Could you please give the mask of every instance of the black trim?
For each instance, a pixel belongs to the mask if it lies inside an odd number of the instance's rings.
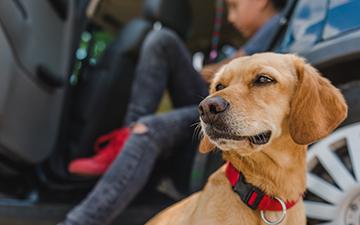
[[[53,9],[54,11],[58,16],[60,18],[65,21],[68,15],[68,10],[67,12],[68,6],[68,1],[66,0],[48,0],[48,1],[50,5]]]
[[[283,35],[285,33],[292,15],[295,8],[296,4],[298,0],[289,0],[286,6],[282,11],[281,14],[281,18],[279,22],[279,24],[273,37],[268,49],[266,50],[271,51],[276,47],[276,46],[278,43],[278,41]]]

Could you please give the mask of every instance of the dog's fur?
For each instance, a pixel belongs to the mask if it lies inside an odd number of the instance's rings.
[[[270,53],[265,53],[236,59],[223,67],[215,76],[210,87],[210,97],[219,96],[229,102],[230,106],[228,110],[221,114],[221,119],[226,126],[226,133],[241,136],[252,136],[268,130],[272,132],[269,142],[264,145],[255,145],[247,139],[239,140],[211,137],[207,133],[212,129],[211,125],[201,122],[204,136],[200,146],[200,151],[205,153],[217,147],[222,150],[224,159],[230,161],[237,169],[243,173],[247,181],[271,196],[276,196],[284,200],[297,200],[304,192],[306,188],[306,155],[307,145],[326,136],[341,123],[347,114],[347,106],[341,93],[326,79],[320,76],[318,72],[301,58],[294,55],[285,55]],[[252,210],[241,201],[238,195],[234,193],[224,173],[224,166],[210,177],[204,189],[165,210],[146,224],[150,225],[210,225],[214,224],[231,225],[256,225],[263,224],[258,210]],[[281,225],[306,225],[305,210],[301,199],[294,207],[288,210],[286,218]],[[254,81],[260,73],[275,80],[276,82],[260,86],[254,85]],[[265,212],[269,219],[279,218],[280,212]],[[219,83],[223,84],[224,89],[218,91],[214,90]]]

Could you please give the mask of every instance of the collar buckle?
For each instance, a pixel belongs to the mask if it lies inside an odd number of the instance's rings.
[[[246,182],[244,175],[239,171],[228,161],[226,169],[225,174],[229,181],[231,185],[232,189],[248,207],[254,210],[259,209],[257,210],[270,211],[283,211],[292,207],[297,203],[299,199],[295,201],[287,201],[285,202],[275,197],[268,196],[262,191],[258,188]],[[284,206],[282,203],[285,203],[285,208]]]
[[[233,189],[240,197],[243,201],[245,203],[252,209],[257,209],[258,206],[263,198],[265,194],[259,189],[253,186],[248,183],[246,183],[244,176],[240,173],[240,177],[233,188]]]

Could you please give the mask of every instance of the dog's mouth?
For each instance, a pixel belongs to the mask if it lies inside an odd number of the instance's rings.
[[[251,143],[258,145],[263,145],[268,143],[271,137],[271,131],[266,131],[264,132],[263,132],[254,136],[249,136],[248,138]]]
[[[270,131],[261,132],[261,133],[251,136],[241,136],[233,134],[229,132],[225,132],[219,131],[216,129],[206,129],[206,133],[210,138],[214,140],[221,139],[233,140],[238,141],[247,140],[253,144],[256,145],[263,145],[268,143],[271,137],[272,132]]]

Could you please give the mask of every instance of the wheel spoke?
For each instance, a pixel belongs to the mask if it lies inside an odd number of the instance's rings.
[[[307,189],[312,193],[327,202],[307,200],[304,201],[307,217],[313,219],[323,221],[316,224],[319,225],[337,225],[345,223],[342,213],[348,205],[344,204],[349,198],[349,193],[358,190],[360,182],[360,123],[356,123],[342,128],[336,131],[328,137],[321,141],[310,147],[307,159],[308,170],[307,175]],[[322,176],[324,171],[318,167],[319,163],[326,171],[325,177]],[[347,148],[347,155],[343,155],[344,151],[345,143]],[[336,184],[331,181],[327,180],[328,174]],[[336,151],[340,151],[338,156]],[[341,157],[345,157],[343,162]],[[347,164],[351,164],[351,169],[349,169],[350,165]]]
[[[344,194],[338,189],[322,179],[313,174],[309,173],[308,174],[308,188],[309,190],[323,199],[329,202],[334,204],[338,204],[344,198]]]
[[[306,209],[306,213],[309,218],[324,220],[335,220],[338,216],[337,207],[330,205],[322,203],[306,201],[304,202]]]
[[[317,154],[318,159],[327,171],[332,177],[335,181],[340,187],[341,189],[345,191],[350,189],[354,186],[356,185],[355,181],[349,172],[338,158],[327,146],[323,145],[319,152]]]
[[[359,131],[355,131],[357,132],[352,132],[347,135],[347,142],[349,155],[352,163],[355,176],[358,182],[360,182],[360,136]]]

